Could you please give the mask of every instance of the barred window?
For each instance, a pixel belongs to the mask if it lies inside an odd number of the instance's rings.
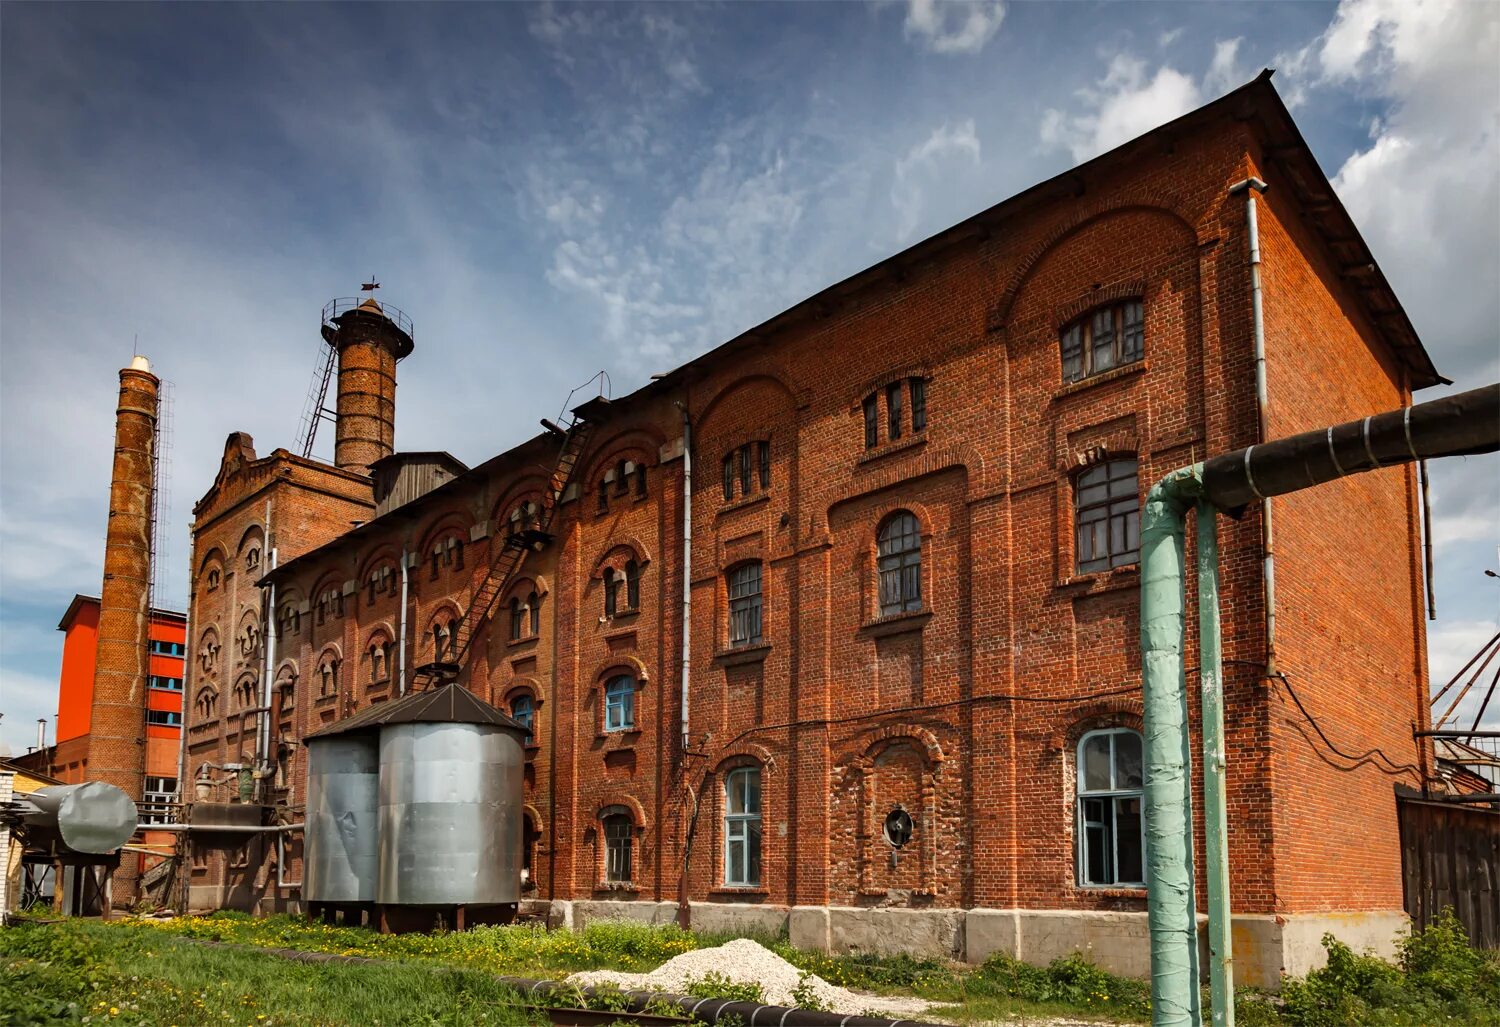
[[[724,501],[729,502],[735,499],[735,488],[738,483],[740,498],[748,497],[757,489],[764,491],[770,487],[771,472],[769,440],[760,440],[736,447],[723,458],[722,469],[722,484]]]
[[[525,620],[525,612],[522,607],[519,597],[514,597],[509,601],[510,621],[509,637],[511,641],[518,641],[524,637],[523,632]]]
[[[529,635],[533,637],[539,635],[540,619],[540,597],[537,591],[533,590],[528,595],[526,606],[529,618]]]
[[[722,482],[723,498],[725,502],[733,501],[734,495],[735,469],[733,453],[724,456],[722,468]]]
[[[900,439],[902,432],[902,397],[901,382],[892,383],[886,387],[888,439],[893,440]]]
[[[878,432],[878,400],[877,395],[873,393],[863,401],[864,435],[864,444],[867,449],[874,448],[879,443]]]
[[[924,431],[926,426],[926,388],[927,382],[925,378],[915,377],[909,379],[909,386],[911,410],[911,426],[914,433]]]
[[[602,574],[604,593],[604,615],[610,619],[616,615],[618,607],[618,583],[614,570],[610,568],[605,568]]]
[[[749,446],[743,446],[737,449],[739,469],[739,478],[741,495],[745,496],[750,494],[752,486],[751,455]]]
[[[921,545],[920,526],[916,517],[908,511],[900,511],[890,516],[882,525],[877,536],[877,563],[880,615],[885,616],[921,609]]]
[[[756,445],[758,464],[759,487],[763,490],[768,489],[770,484],[770,452],[769,441],[758,441]]]
[[[762,599],[761,563],[746,563],[731,571],[728,577],[729,611],[729,641],[732,648],[759,644],[762,639],[763,606]]]
[[[1079,473],[1075,483],[1077,562],[1078,573],[1092,573],[1139,562],[1139,500],[1136,457],[1106,461]]]
[[[640,604],[640,566],[636,560],[629,560],[625,567],[626,602],[628,611],[638,611]]]
[[[1064,382],[1075,382],[1144,358],[1144,328],[1143,305],[1140,300],[1131,300],[1120,304],[1095,310],[1064,328],[1060,335],[1060,344],[1063,378]]]

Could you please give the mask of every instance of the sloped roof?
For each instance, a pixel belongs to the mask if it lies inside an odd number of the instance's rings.
[[[387,725],[410,723],[443,723],[486,724],[513,730],[525,735],[528,729],[522,724],[453,681],[437,688],[412,694],[400,699],[374,705],[352,716],[306,735],[307,740],[366,731],[375,731]]]

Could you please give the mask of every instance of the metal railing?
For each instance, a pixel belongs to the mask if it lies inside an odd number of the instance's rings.
[[[410,317],[400,309],[369,294],[360,296],[335,298],[329,301],[322,310],[322,324],[336,330],[335,318],[372,300],[378,305],[383,315],[410,338],[414,340],[414,328]]]

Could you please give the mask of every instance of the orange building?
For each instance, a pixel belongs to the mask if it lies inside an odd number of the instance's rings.
[[[151,804],[178,801],[178,771],[183,709],[186,620],[184,613],[152,608],[149,632],[150,645],[146,724],[145,783],[142,795],[131,796],[143,804],[142,820],[155,819],[162,811],[152,809]],[[90,723],[94,692],[100,599],[79,594],[74,597],[57,628],[65,633],[60,676],[55,745],[48,751],[46,767],[36,767],[69,784],[89,778]]]

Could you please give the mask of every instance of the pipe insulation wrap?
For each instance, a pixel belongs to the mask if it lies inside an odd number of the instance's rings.
[[[1195,1027],[1202,1020],[1198,1014],[1193,874],[1187,840],[1191,825],[1187,708],[1184,667],[1184,518],[1201,489],[1201,464],[1171,473],[1149,491],[1141,520],[1141,637],[1143,680],[1145,761],[1144,800],[1153,1023],[1158,1027]]]
[[[1359,472],[1436,457],[1488,453],[1500,449],[1500,383],[1246,448],[1207,460],[1202,466],[1203,494],[1215,507],[1236,517],[1253,501],[1293,492]]]

